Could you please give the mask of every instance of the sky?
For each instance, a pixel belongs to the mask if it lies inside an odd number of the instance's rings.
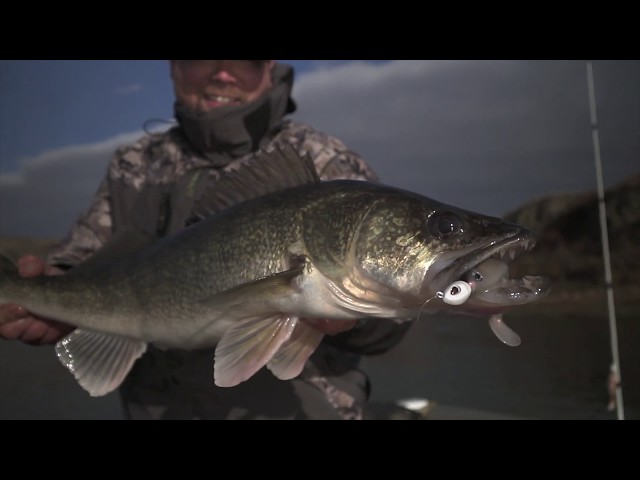
[[[593,146],[585,61],[539,60],[399,60],[379,61],[357,60],[281,60],[294,66],[297,78],[292,92],[299,108],[292,118],[334,135],[367,160],[384,183],[411,190],[449,204],[490,215],[502,215],[534,199],[565,192],[596,190]],[[166,60],[57,60],[35,61],[0,61],[0,235],[59,238],[87,207],[115,148],[143,136],[143,124],[164,125],[155,120],[172,118],[173,93]],[[640,173],[640,61],[593,61],[598,125],[605,186],[614,186],[629,176]]]

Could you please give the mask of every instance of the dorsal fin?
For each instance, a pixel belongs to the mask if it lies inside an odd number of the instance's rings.
[[[268,149],[261,149],[252,160],[245,164],[240,165],[238,169],[222,173],[220,178],[211,184],[196,201],[192,210],[192,216],[200,220],[236,204],[273,192],[321,182],[310,154],[300,155],[291,144],[286,144]]]

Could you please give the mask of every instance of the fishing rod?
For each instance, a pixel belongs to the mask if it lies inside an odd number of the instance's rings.
[[[589,103],[596,174],[600,225],[607,296],[612,362],[610,374],[615,375],[616,379],[615,391],[617,416],[618,420],[624,420],[624,407],[622,389],[622,380],[620,367],[616,315],[615,310],[612,275],[606,216],[606,209],[599,137],[596,109],[595,87],[593,76],[593,66],[591,61],[586,61]]]

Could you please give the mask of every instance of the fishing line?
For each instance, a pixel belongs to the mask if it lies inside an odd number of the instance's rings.
[[[422,305],[417,316],[416,321],[419,319],[427,303],[436,298],[440,299],[445,303],[452,305],[461,305],[467,301],[474,289],[474,285],[473,285],[461,280],[451,284],[443,291],[439,291],[432,297],[426,300]]]
[[[416,318],[416,321],[420,320],[420,317],[427,303],[436,298],[441,298],[445,295],[441,292],[437,292],[434,296],[428,299],[424,302],[420,308],[420,309]],[[442,297],[440,296],[441,294],[442,296]]]

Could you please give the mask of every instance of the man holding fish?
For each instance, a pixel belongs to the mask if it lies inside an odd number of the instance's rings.
[[[360,355],[384,352],[401,341],[411,321],[423,312],[447,310],[491,316],[490,325],[502,342],[517,346],[520,338],[502,322],[501,313],[507,308],[537,300],[549,290],[544,277],[509,278],[508,261],[536,244],[532,234],[522,227],[381,184],[364,161],[334,138],[283,118],[296,108],[290,97],[293,69],[269,60],[173,60],[170,65],[176,94],[175,115],[179,125],[164,133],[148,135],[135,144],[118,150],[87,214],[73,226],[67,239],[49,254],[48,264],[69,269],[64,276],[19,277],[55,271],[31,257],[20,258],[17,269],[0,255],[0,335],[33,343],[56,343],[57,356],[89,394],[100,397],[120,387],[127,418],[361,418],[369,387],[366,376],[357,368]],[[63,326],[37,317],[60,320]]]

